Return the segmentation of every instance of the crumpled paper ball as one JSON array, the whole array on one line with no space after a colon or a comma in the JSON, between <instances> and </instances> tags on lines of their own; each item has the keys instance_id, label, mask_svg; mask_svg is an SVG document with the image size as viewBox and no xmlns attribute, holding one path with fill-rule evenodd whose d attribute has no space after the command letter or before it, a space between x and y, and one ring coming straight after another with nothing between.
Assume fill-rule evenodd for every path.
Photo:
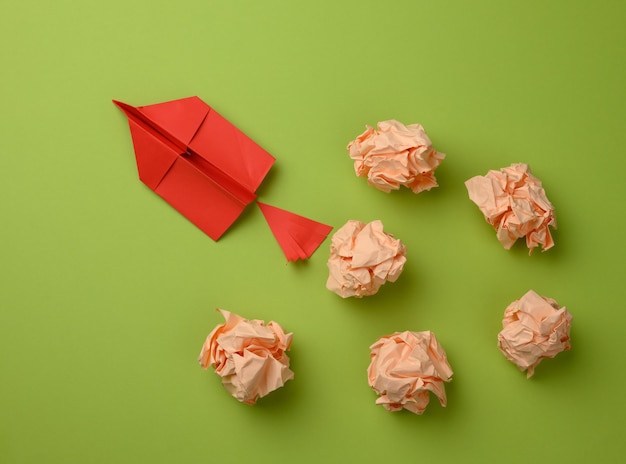
<instances>
[{"instance_id":1,"label":"crumpled paper ball","mask_svg":"<svg viewBox=\"0 0 626 464\"><path fill-rule=\"evenodd\" d=\"M439 399L441 406L445 407L447 403L444 382L449 382L453 373L447 359L446 354L431 331L414 332L405 331L382 337L371 346L371 362L368 368L368 383L379 396L375 404L382 404L388 411L397 411L406 409L416 414L422 414L429 403L429 392L434 393Z\"/></svg>"},{"instance_id":2,"label":"crumpled paper ball","mask_svg":"<svg viewBox=\"0 0 626 464\"><path fill-rule=\"evenodd\" d=\"M286 381L293 379L294 375L289 368L290 361L285 351L289 350L292 340L293 334L284 332L283 328L277 323L272 321L265 325L264 321L256 320L248 320L223 309L217 309L225 317L225 323L217 326L208 336L202 348L199 359L202 368L215 367L215 373L222 377L222 383L232 396L241 402L254 405L257 399L283 386Z\"/></svg>"},{"instance_id":3,"label":"crumpled paper ball","mask_svg":"<svg viewBox=\"0 0 626 464\"><path fill-rule=\"evenodd\" d=\"M554 358L558 353L571 349L570 332L572 316L565 307L560 307L555 300L541 296L531 289L521 298L513 302L506 308L502 324L503 328L498 337L498 347L505 357L518 366L521 371L527 370L527 379L532 376L537 365L545 358Z\"/></svg>"},{"instance_id":4,"label":"crumpled paper ball","mask_svg":"<svg viewBox=\"0 0 626 464\"><path fill-rule=\"evenodd\" d=\"M353 296L358 298L375 294L384 283L388 281L395 282L403 271L403 267L406 261L406 247L401 241L384 232L382 222L377 220L367 224L356 220L350 220L332 236L328 263L329 275L326 286L330 290L344 298Z\"/></svg>"},{"instance_id":5,"label":"crumpled paper ball","mask_svg":"<svg viewBox=\"0 0 626 464\"><path fill-rule=\"evenodd\" d=\"M541 244L543 252L554 246L549 227L557 228L553 206L547 198L544 190L541 181L532 175L528 165L523 163L517 163L497 171L491 170L484 176L475 176L465 182L470 198L480 209L484 215L486 221L493 226L497 233L497 237L506 250L510 249L518 238L526 237L526 243L531 253L534 248Z\"/></svg>"},{"instance_id":6,"label":"crumpled paper ball","mask_svg":"<svg viewBox=\"0 0 626 464\"><path fill-rule=\"evenodd\" d=\"M399 189L401 185L411 189L415 194L438 186L434 172L444 158L445 154L437 152L420 124L405 125L395 120L379 121L377 130L367 125L367 130L347 145L350 157L354 160L354 168L357 176L367 178L369 184L385 192Z\"/></svg>"}]
</instances>

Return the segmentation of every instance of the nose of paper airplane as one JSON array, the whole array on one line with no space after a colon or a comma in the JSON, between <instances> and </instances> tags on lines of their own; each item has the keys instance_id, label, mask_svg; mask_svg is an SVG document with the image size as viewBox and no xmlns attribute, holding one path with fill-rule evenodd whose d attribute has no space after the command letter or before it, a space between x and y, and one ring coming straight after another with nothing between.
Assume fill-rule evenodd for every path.
<instances>
[{"instance_id":1,"label":"nose of paper airplane","mask_svg":"<svg viewBox=\"0 0 626 464\"><path fill-rule=\"evenodd\" d=\"M127 114L133 110L134 108L132 106L117 100L114 100L113 98L112 102L123 111Z\"/></svg>"}]
</instances>

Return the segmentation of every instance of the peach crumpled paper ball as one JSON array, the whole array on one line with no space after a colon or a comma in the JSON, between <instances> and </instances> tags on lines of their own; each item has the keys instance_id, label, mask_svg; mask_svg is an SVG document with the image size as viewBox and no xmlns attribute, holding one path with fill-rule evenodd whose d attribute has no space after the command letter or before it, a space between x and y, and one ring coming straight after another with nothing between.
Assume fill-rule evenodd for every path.
<instances>
[{"instance_id":1,"label":"peach crumpled paper ball","mask_svg":"<svg viewBox=\"0 0 626 464\"><path fill-rule=\"evenodd\" d=\"M286 381L293 379L294 375L289 368L290 361L285 351L289 350L292 340L293 334L284 332L283 328L277 323L272 321L267 324L259 320L248 320L223 309L217 309L225 317L225 323L217 326L208 336L202 348L199 359L202 368L215 367L215 372L222 377L222 383L232 396L245 404L254 404L258 399L283 386Z\"/></svg>"},{"instance_id":2,"label":"peach crumpled paper ball","mask_svg":"<svg viewBox=\"0 0 626 464\"><path fill-rule=\"evenodd\" d=\"M521 371L527 370L527 379L532 376L537 365L545 358L554 358L558 353L571 349L570 332L572 316L565 307L560 307L556 301L550 298L540 296L531 289L524 296L507 307L504 314L502 331L498 334L498 347L505 356L519 367Z\"/></svg>"},{"instance_id":3,"label":"peach crumpled paper ball","mask_svg":"<svg viewBox=\"0 0 626 464\"><path fill-rule=\"evenodd\" d=\"M429 403L429 392L435 393L444 408L447 403L444 382L449 382L453 374L445 352L431 331L414 332L410 331L405 331L382 337L371 346L371 362L368 369L368 383L379 396L375 404L382 404L388 411L399 411L404 408L416 414L422 414Z\"/></svg>"},{"instance_id":4,"label":"peach crumpled paper ball","mask_svg":"<svg viewBox=\"0 0 626 464\"><path fill-rule=\"evenodd\" d=\"M541 181L532 175L528 165L523 163L517 163L497 171L491 170L484 176L475 176L465 182L470 198L480 209L484 215L486 221L493 226L497 233L497 237L506 250L510 249L518 238L526 237L526 243L530 252L540 244L544 252L555 245L548 226L557 228L553 206L547 198L544 190Z\"/></svg>"},{"instance_id":5,"label":"peach crumpled paper ball","mask_svg":"<svg viewBox=\"0 0 626 464\"><path fill-rule=\"evenodd\" d=\"M395 282L403 271L403 267L406 261L406 247L401 241L384 232L382 223L379 219L368 224L355 220L350 220L332 236L328 263L329 275L326 286L330 290L344 298L353 296L358 298L375 294L384 283L388 281Z\"/></svg>"},{"instance_id":6,"label":"peach crumpled paper ball","mask_svg":"<svg viewBox=\"0 0 626 464\"><path fill-rule=\"evenodd\" d=\"M401 185L411 189L415 194L438 186L434 172L446 155L433 149L432 144L423 127L419 124L405 125L395 120L380 121L376 130L368 125L366 130L347 146L350 156L354 161L354 168L357 176L367 178L369 184L385 192L399 189Z\"/></svg>"}]
</instances>

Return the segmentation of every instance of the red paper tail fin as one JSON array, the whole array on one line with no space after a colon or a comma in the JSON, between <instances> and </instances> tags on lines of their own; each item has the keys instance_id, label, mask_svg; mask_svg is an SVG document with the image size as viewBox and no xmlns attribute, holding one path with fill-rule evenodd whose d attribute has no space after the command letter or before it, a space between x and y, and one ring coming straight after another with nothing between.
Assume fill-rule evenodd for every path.
<instances>
[{"instance_id":1,"label":"red paper tail fin","mask_svg":"<svg viewBox=\"0 0 626 464\"><path fill-rule=\"evenodd\" d=\"M259 202L257 202L272 232L284 253L288 261L296 261L298 258L303 260L310 257L325 239L332 229L332 227L282 209Z\"/></svg>"}]
</instances>

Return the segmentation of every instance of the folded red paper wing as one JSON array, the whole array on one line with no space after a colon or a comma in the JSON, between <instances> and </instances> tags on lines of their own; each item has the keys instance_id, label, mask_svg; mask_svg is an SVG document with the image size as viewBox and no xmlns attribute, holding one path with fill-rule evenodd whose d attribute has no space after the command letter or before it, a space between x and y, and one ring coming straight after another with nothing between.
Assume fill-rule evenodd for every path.
<instances>
[{"instance_id":1,"label":"folded red paper wing","mask_svg":"<svg viewBox=\"0 0 626 464\"><path fill-rule=\"evenodd\" d=\"M133 107L121 102L113 101L128 117L134 145L139 175L141 180L214 240L218 240L256 197L255 191L266 176L275 159L198 97L190 97L174 101L139 107Z\"/></svg>"},{"instance_id":2,"label":"folded red paper wing","mask_svg":"<svg viewBox=\"0 0 626 464\"><path fill-rule=\"evenodd\" d=\"M263 214L288 261L295 261L298 259L305 259L311 256L329 234L332 229L332 227L276 207L259 202L257 203Z\"/></svg>"}]
</instances>

